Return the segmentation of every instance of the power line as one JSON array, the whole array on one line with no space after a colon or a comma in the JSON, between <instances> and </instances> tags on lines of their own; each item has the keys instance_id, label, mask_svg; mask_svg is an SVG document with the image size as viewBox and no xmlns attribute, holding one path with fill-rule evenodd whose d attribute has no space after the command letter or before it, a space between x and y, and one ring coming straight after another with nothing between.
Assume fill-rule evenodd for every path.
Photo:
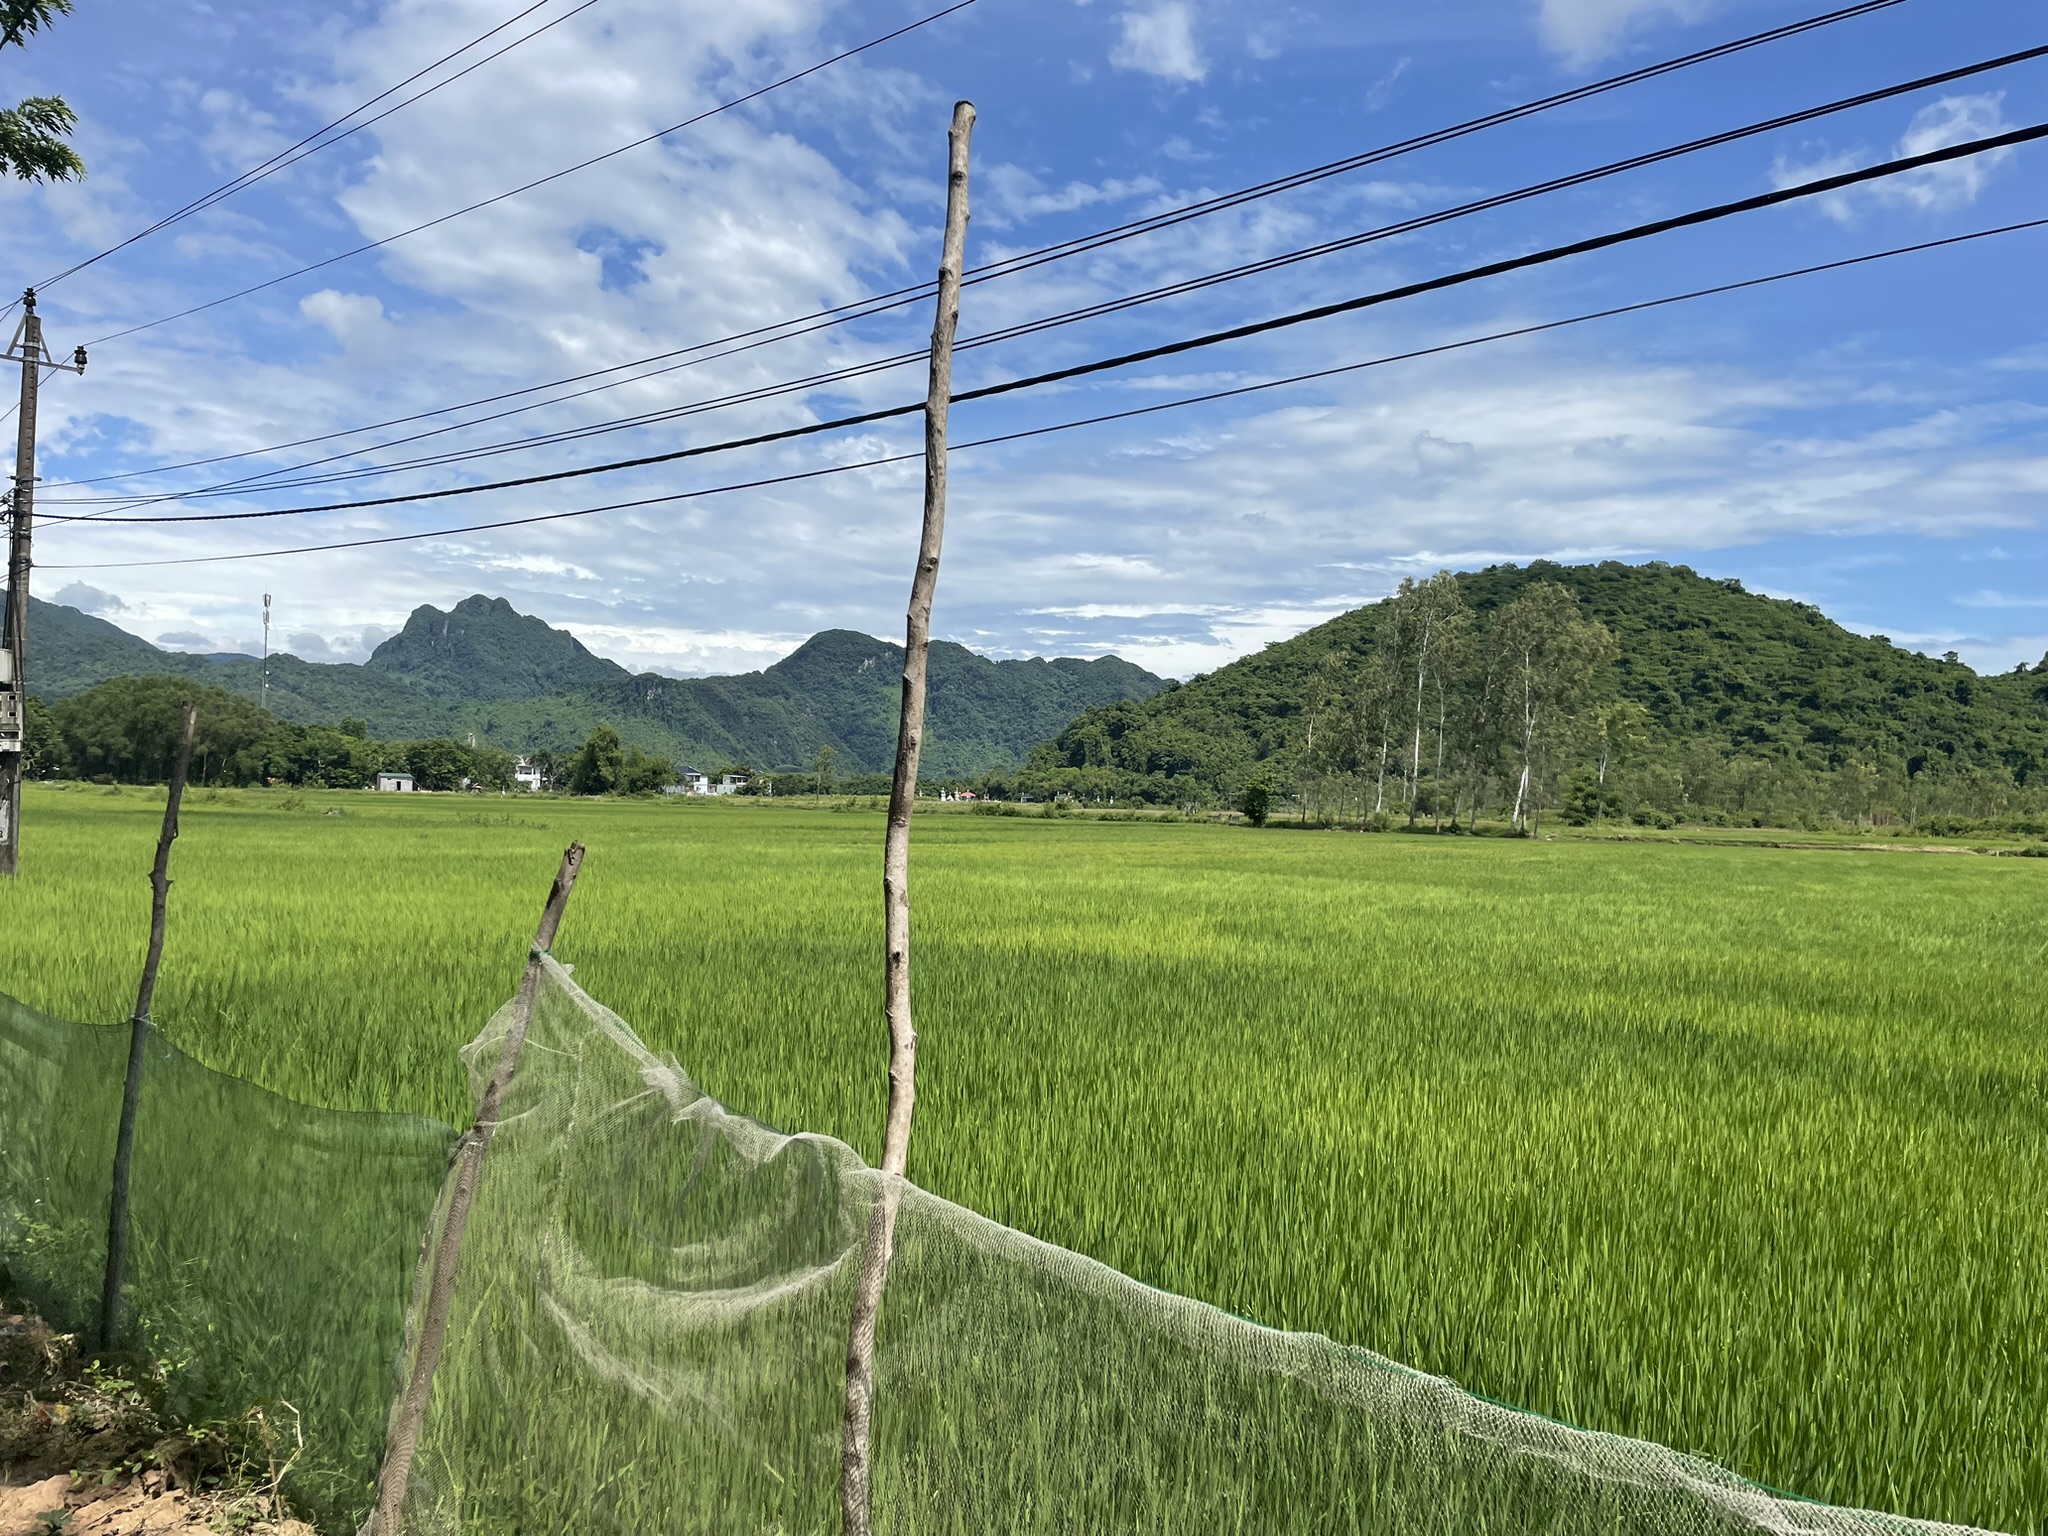
<instances>
[{"instance_id":1,"label":"power line","mask_svg":"<svg viewBox=\"0 0 2048 1536\"><path fill-rule=\"evenodd\" d=\"M670 126L521 185L408 228L206 302L110 333L87 344L93 347L201 313L409 237L564 178L719 115L976 4L979 0L957 0L947 7Z\"/></svg>"},{"instance_id":2,"label":"power line","mask_svg":"<svg viewBox=\"0 0 2048 1536\"><path fill-rule=\"evenodd\" d=\"M1636 225L1624 229L1290 313L954 394L953 403L973 402L1131 366L1445 290L1668 233L1841 190L1864 183L2048 137L2047 122ZM407 504L564 481L782 442L916 414L924 408L921 401L694 447L468 486L295 508L150 516L51 517L48 521L136 524L240 521Z\"/></svg>"},{"instance_id":3,"label":"power line","mask_svg":"<svg viewBox=\"0 0 2048 1536\"><path fill-rule=\"evenodd\" d=\"M1864 0L1857 4L1765 30L1260 183L970 269L965 282L984 282L1066 256L1079 254L1326 179L1649 80L1903 4L1906 0ZM360 435L509 400L760 337L784 340L894 309L929 296L932 284L924 283L869 296L828 309L576 375L361 426L206 458L49 484L88 485L197 468ZM591 390L518 408L532 410L597 391ZM673 370L662 370L598 387L612 388Z\"/></svg>"},{"instance_id":4,"label":"power line","mask_svg":"<svg viewBox=\"0 0 2048 1536\"><path fill-rule=\"evenodd\" d=\"M533 4L383 91L233 179L164 216L121 241L35 285L43 290L175 223L205 209L411 105L590 8L598 0L585 0L573 9L374 116L355 123L330 138L323 138L348 121L554 1L536 0Z\"/></svg>"},{"instance_id":5,"label":"power line","mask_svg":"<svg viewBox=\"0 0 2048 1536\"><path fill-rule=\"evenodd\" d=\"M960 341L955 350L966 351L1023 338L1327 256L1685 156L2048 55L2048 44L1873 90L1592 168L1193 278L1035 319ZM551 446L848 382L922 361L925 352L918 350L688 403L500 442L288 480L276 478L356 456L346 453L209 486L145 497L111 497L104 500L124 510L166 502L360 480ZM392 447L461 429L455 426L433 429L383 446ZM79 498L67 504L84 504L94 498Z\"/></svg>"},{"instance_id":6,"label":"power line","mask_svg":"<svg viewBox=\"0 0 2048 1536\"><path fill-rule=\"evenodd\" d=\"M1599 320L1640 313L1705 298L1758 288L1791 279L1838 271L1901 256L1961 245L2001 235L2048 227L2048 218L2025 221L1726 283L1317 370L1049 425L953 444L949 452L1005 444L1230 399L1550 332ZM922 459L920 450L812 470L571 510L455 527L269 550L155 560L45 565L44 569L67 571L129 569L237 561L380 546L547 523L734 492L785 485Z\"/></svg>"}]
</instances>

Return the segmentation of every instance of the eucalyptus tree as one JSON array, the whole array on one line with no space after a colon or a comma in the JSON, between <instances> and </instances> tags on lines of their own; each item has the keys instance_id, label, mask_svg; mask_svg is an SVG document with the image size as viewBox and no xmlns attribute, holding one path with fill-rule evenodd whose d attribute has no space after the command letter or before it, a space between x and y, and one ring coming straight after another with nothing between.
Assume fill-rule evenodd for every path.
<instances>
[{"instance_id":1,"label":"eucalyptus tree","mask_svg":"<svg viewBox=\"0 0 2048 1536\"><path fill-rule=\"evenodd\" d=\"M1333 649L1324 653L1312 670L1302 708L1304 727L1302 741L1297 753L1297 781L1301 797L1302 820L1308 820L1311 799L1317 801L1320 815L1320 792L1330 776L1339 770L1351 744L1348 674L1352 659L1344 651Z\"/></svg>"},{"instance_id":2,"label":"eucalyptus tree","mask_svg":"<svg viewBox=\"0 0 2048 1536\"><path fill-rule=\"evenodd\" d=\"M1597 780L1599 813L1604 813L1608 795L1608 777L1610 768L1620 769L1648 743L1647 729L1651 718L1647 709L1633 700L1617 699L1603 705L1593 714L1592 733L1597 751Z\"/></svg>"},{"instance_id":3,"label":"eucalyptus tree","mask_svg":"<svg viewBox=\"0 0 2048 1536\"><path fill-rule=\"evenodd\" d=\"M1510 700L1518 706L1519 770L1510 825L1533 834L1539 822L1537 801L1548 756L1568 739L1572 722L1571 709L1590 682L1618 653L1616 642L1604 625L1581 616L1576 595L1557 583L1542 581L1532 583L1499 614L1492 631Z\"/></svg>"},{"instance_id":4,"label":"eucalyptus tree","mask_svg":"<svg viewBox=\"0 0 2048 1536\"><path fill-rule=\"evenodd\" d=\"M1468 679L1473 667L1475 618L1454 588L1457 604L1439 618L1428 667L1436 718L1435 763L1432 781L1432 810L1436 832L1443 831L1447 752L1451 727L1453 701L1461 702L1469 690ZM1451 812L1454 829L1456 818L1456 797L1453 791Z\"/></svg>"},{"instance_id":5,"label":"eucalyptus tree","mask_svg":"<svg viewBox=\"0 0 2048 1536\"><path fill-rule=\"evenodd\" d=\"M1375 777L1373 813L1378 814L1384 807L1386 777L1393 750L1392 728L1401 689L1400 677L1406 665L1405 634L1398 604L1387 604L1380 611L1372 645L1353 674L1352 695L1352 727L1361 771L1370 759Z\"/></svg>"},{"instance_id":6,"label":"eucalyptus tree","mask_svg":"<svg viewBox=\"0 0 2048 1536\"><path fill-rule=\"evenodd\" d=\"M1407 801L1410 827L1417 820L1428 687L1433 679L1437 685L1439 728L1437 761L1440 780L1442 757L1441 722L1446 670L1455 658L1456 639L1469 615L1454 574L1444 569L1422 583L1404 578L1394 600L1395 630L1405 640L1404 677L1411 668L1414 675L1411 748L1407 779Z\"/></svg>"}]
</instances>

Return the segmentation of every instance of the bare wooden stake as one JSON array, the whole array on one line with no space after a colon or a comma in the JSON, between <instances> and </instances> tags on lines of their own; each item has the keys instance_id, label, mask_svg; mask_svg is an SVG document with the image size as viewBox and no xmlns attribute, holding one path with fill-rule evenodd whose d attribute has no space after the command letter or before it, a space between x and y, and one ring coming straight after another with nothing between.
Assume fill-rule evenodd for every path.
<instances>
[{"instance_id":1,"label":"bare wooden stake","mask_svg":"<svg viewBox=\"0 0 2048 1536\"><path fill-rule=\"evenodd\" d=\"M480 1101L475 1122L456 1149L449 1177L447 1209L438 1240L427 1266L428 1292L408 1386L394 1410L378 1486L378 1498L372 1536L399 1536L410 1471L432 1390L434 1374L445 1343L463 1236L488 1149L499 1121L503 1099L519 1064L543 972L541 956L552 947L584 857L584 846L578 841L567 848L541 918L496 1067Z\"/></svg>"},{"instance_id":2,"label":"bare wooden stake","mask_svg":"<svg viewBox=\"0 0 2048 1536\"><path fill-rule=\"evenodd\" d=\"M99 1332L100 1349L111 1349L118 1340L120 1303L128 1245L130 1192L135 1136L154 994L166 932L169 857L179 831L178 817L194 740L197 706L187 701L183 709L180 739L168 786L165 812L151 875L153 897L150 935L131 1025L131 1034L113 1168Z\"/></svg>"},{"instance_id":3,"label":"bare wooden stake","mask_svg":"<svg viewBox=\"0 0 2048 1536\"><path fill-rule=\"evenodd\" d=\"M968 213L969 144L976 114L971 102L957 102L950 129L948 194L926 410L925 490L921 541L908 608L900 722L885 846L885 1001L890 1044L888 1109L879 1188L868 1226L849 1331L842 1443L842 1517L845 1536L871 1536L870 1436L874 1392L873 1359L881 1299L886 1282L914 1112L916 1039L911 1008L908 855L924 723L930 618L943 541L947 487L947 439L952 360Z\"/></svg>"}]
</instances>

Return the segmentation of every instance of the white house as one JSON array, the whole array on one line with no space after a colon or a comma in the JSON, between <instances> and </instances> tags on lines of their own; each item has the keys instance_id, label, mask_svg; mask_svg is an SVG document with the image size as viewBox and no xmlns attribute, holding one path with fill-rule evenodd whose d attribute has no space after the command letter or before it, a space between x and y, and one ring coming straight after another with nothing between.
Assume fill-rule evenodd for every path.
<instances>
[{"instance_id":1,"label":"white house","mask_svg":"<svg viewBox=\"0 0 2048 1536\"><path fill-rule=\"evenodd\" d=\"M750 774L734 772L723 775L707 789L708 793L720 795L734 794L746 787L750 781Z\"/></svg>"},{"instance_id":2,"label":"white house","mask_svg":"<svg viewBox=\"0 0 2048 1536\"><path fill-rule=\"evenodd\" d=\"M665 793L696 795L704 795L711 792L709 776L685 764L675 769L675 782L663 788Z\"/></svg>"},{"instance_id":3,"label":"white house","mask_svg":"<svg viewBox=\"0 0 2048 1536\"><path fill-rule=\"evenodd\" d=\"M543 777L540 769L531 759L523 757L516 762L514 773L515 781L526 790L538 793L543 789Z\"/></svg>"},{"instance_id":4,"label":"white house","mask_svg":"<svg viewBox=\"0 0 2048 1536\"><path fill-rule=\"evenodd\" d=\"M414 777L407 771L381 771L376 775L375 786L376 790L384 792L414 792L416 788Z\"/></svg>"}]
</instances>

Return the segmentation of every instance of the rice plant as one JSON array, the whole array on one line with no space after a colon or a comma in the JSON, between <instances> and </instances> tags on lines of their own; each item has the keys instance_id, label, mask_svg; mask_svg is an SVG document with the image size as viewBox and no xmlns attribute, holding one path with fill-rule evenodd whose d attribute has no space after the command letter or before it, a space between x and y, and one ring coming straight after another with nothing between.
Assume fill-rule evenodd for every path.
<instances>
[{"instance_id":1,"label":"rice plant","mask_svg":"<svg viewBox=\"0 0 2048 1536\"><path fill-rule=\"evenodd\" d=\"M1162 1287L1274 1326L1323 1332L1546 1415L1692 1450L1759 1481L1819 1499L2031 1533L2048 1531L2048 1363L2048 1039L2038 1025L2048 864L2032 859L1285 833L1205 826L933 815L919 820L913 863L921 1091L911 1173L932 1192ZM560 847L580 837L592 850L557 952L583 984L725 1103L781 1127L829 1132L872 1156L881 1136L880 817L863 811L259 793L199 795L187 813L157 1015L173 1041L202 1060L313 1105L464 1117L468 1092L454 1051L510 992ZM21 882L0 893L0 990L68 1018L119 1019L133 997L160 791L33 790Z\"/></svg>"}]
</instances>

